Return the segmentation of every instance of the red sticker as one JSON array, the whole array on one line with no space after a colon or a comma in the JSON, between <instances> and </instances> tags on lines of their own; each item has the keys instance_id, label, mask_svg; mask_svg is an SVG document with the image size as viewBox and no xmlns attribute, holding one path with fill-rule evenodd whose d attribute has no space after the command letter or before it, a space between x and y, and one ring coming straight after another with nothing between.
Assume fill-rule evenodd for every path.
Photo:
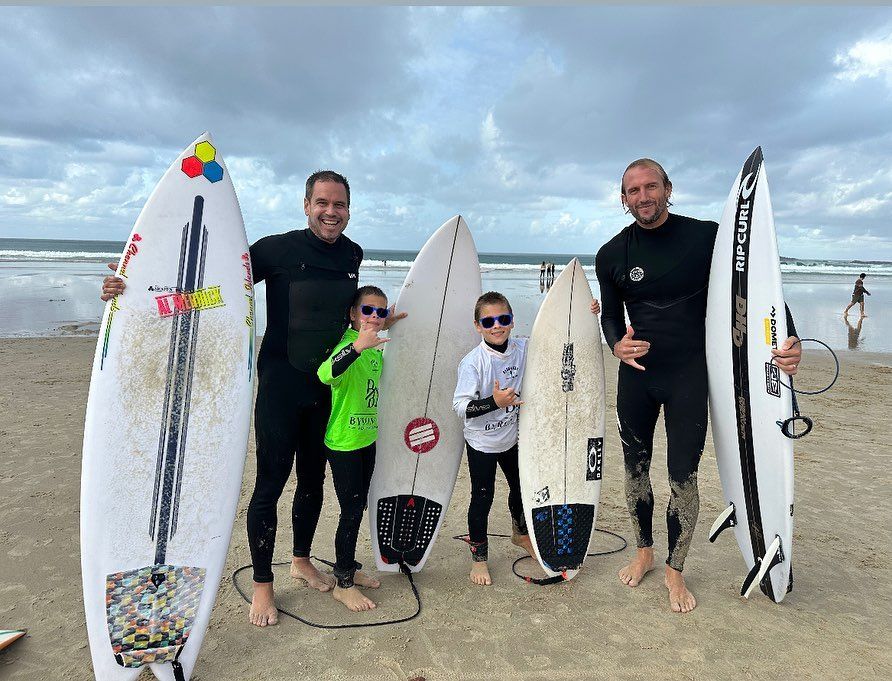
<instances>
[{"instance_id":1,"label":"red sticker","mask_svg":"<svg viewBox=\"0 0 892 681\"><path fill-rule=\"evenodd\" d=\"M416 453L426 453L432 449L437 445L440 436L439 429L435 422L427 418L421 417L413 420L407 425L404 434L404 439L406 444L409 449Z\"/></svg>"}]
</instances>

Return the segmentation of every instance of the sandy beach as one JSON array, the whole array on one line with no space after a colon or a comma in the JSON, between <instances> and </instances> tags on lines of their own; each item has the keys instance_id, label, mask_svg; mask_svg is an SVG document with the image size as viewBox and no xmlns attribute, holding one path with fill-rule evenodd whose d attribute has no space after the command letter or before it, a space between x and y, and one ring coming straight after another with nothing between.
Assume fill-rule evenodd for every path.
<instances>
[{"instance_id":1,"label":"sandy beach","mask_svg":"<svg viewBox=\"0 0 892 681\"><path fill-rule=\"evenodd\" d=\"M608 427L598 526L629 538L631 546L621 553L590 559L574 581L546 588L528 584L511 575L511 561L521 553L505 539L491 540L492 588L473 587L468 580L469 556L466 546L448 537L465 532L469 482L464 463L442 532L425 570L416 579L424 607L420 616L408 624L336 631L313 628L284 617L277 627L260 630L247 623L247 606L232 585L232 571L250 561L245 533L245 513L255 474L253 433L224 580L193 678L197 681L265 679L438 680L702 679L819 679L892 678L890 597L892 593L892 503L889 491L892 456L885 419L892 404L892 355L841 352L842 374L833 391L799 401L803 411L815 419L814 433L796 444L795 590L778 606L757 592L748 602L737 595L746 571L732 535L723 535L715 545L707 543L707 529L723 505L710 435L700 470L701 515L684 573L700 604L691 615L670 613L660 566L635 590L622 585L615 574L635 551L623 498L621 449L616 430ZM83 420L95 338L0 339L0 452L0 629L28 627L29 635L0 654L0 679L92 679L82 603L78 533L79 490ZM370 614L349 614L330 597L298 585L280 567L275 585L282 605L320 623L372 622L411 614L415 604L404 576L384 576L382 588L373 594L380 607ZM665 441L660 425L652 470L657 506L655 524L658 560L665 560ZM318 556L332 557L337 502L328 479L325 504L314 549ZM832 360L809 350L799 388L817 388L832 377ZM280 502L278 559L288 560L291 481ZM489 531L509 532L505 484L500 478ZM608 356L608 423L615 403L616 360ZM367 528L363 526L357 558L373 568ZM617 540L596 534L591 550L613 549ZM250 573L242 573L240 583L249 588Z\"/></svg>"}]
</instances>

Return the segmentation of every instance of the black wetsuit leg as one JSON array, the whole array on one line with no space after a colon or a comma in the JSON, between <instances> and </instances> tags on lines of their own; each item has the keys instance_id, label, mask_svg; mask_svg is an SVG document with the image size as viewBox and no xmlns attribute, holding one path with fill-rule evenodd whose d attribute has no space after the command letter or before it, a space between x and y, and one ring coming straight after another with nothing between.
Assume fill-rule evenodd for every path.
<instances>
[{"instance_id":1,"label":"black wetsuit leg","mask_svg":"<svg viewBox=\"0 0 892 681\"><path fill-rule=\"evenodd\" d=\"M369 486L374 468L376 451L374 442L368 446L358 450L346 451L337 451L326 448L328 461L331 468L333 483L340 507L340 515L335 537L336 562L334 572L340 588L349 588L353 586L353 578L356 570L362 566L355 561L356 545L359 531L367 504Z\"/></svg>"},{"instance_id":2,"label":"black wetsuit leg","mask_svg":"<svg viewBox=\"0 0 892 681\"><path fill-rule=\"evenodd\" d=\"M666 513L669 555L666 563L675 570L681 571L692 540L699 513L699 499L697 473L705 443L708 416L707 411L708 384L705 355L692 360L665 377L666 383L666 399L664 403L664 414L667 438L667 458L670 492L670 497Z\"/></svg>"},{"instance_id":3,"label":"black wetsuit leg","mask_svg":"<svg viewBox=\"0 0 892 681\"><path fill-rule=\"evenodd\" d=\"M699 510L697 471L705 442L707 419L707 381L705 356L700 355L682 364L671 366L648 366L644 372L620 363L617 407L620 435L623 445L626 473L626 496L639 548L652 546L653 494L649 474L652 455L654 431L660 407L664 409L667 438L667 462L669 474L670 498L666 514L669 550L668 566L681 571L690 545Z\"/></svg>"},{"instance_id":4,"label":"black wetsuit leg","mask_svg":"<svg viewBox=\"0 0 892 681\"><path fill-rule=\"evenodd\" d=\"M254 491L248 508L247 521L248 540L254 568L254 581L261 583L274 581L271 568L277 528L277 503L292 470L296 469L298 480L292 510L295 556L309 556L312 539L321 510L325 467L324 433L330 411L330 391L313 391L313 400L308 400L308 392L300 388L306 377L283 362L268 364L260 374L254 421L256 442L257 472Z\"/></svg>"},{"instance_id":5,"label":"black wetsuit leg","mask_svg":"<svg viewBox=\"0 0 892 681\"><path fill-rule=\"evenodd\" d=\"M520 489L517 444L502 453L486 453L478 451L466 443L471 484L471 498L468 511L469 543L471 547L472 557L475 561L485 561L488 557L488 517L494 498L495 479L497 466L501 468L509 487L508 506L514 532L523 535L528 534L524 514Z\"/></svg>"},{"instance_id":6,"label":"black wetsuit leg","mask_svg":"<svg viewBox=\"0 0 892 681\"><path fill-rule=\"evenodd\" d=\"M499 466L502 470L509 488L509 492L507 501L509 513L512 520L512 529L515 534L526 535L528 532L525 519L519 480L518 449L517 443L508 450L496 455Z\"/></svg>"},{"instance_id":7,"label":"black wetsuit leg","mask_svg":"<svg viewBox=\"0 0 892 681\"><path fill-rule=\"evenodd\" d=\"M647 548L653 545L652 527L654 500L649 473L653 449L653 436L661 404L648 394L649 371L643 372L620 362L618 374L617 401L617 415L619 434L623 448L625 471L625 492L627 505L631 518L638 548Z\"/></svg>"}]
</instances>

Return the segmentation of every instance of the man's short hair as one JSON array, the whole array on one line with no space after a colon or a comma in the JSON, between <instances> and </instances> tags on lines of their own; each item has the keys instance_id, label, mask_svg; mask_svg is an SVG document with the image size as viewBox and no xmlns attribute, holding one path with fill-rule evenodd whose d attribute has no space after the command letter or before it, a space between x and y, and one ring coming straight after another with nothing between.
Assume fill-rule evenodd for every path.
<instances>
[{"instance_id":1,"label":"man's short hair","mask_svg":"<svg viewBox=\"0 0 892 681\"><path fill-rule=\"evenodd\" d=\"M353 297L350 305L350 309L355 308L365 295L372 295L380 297L387 301L387 296L381 288L373 285L365 285L357 289Z\"/></svg>"},{"instance_id":2,"label":"man's short hair","mask_svg":"<svg viewBox=\"0 0 892 681\"><path fill-rule=\"evenodd\" d=\"M344 186L346 191L348 208L350 204L350 188L346 177L336 172L329 170L319 170L310 175L306 181L305 196L306 200L311 200L313 188L316 182L335 182Z\"/></svg>"},{"instance_id":3,"label":"man's short hair","mask_svg":"<svg viewBox=\"0 0 892 681\"><path fill-rule=\"evenodd\" d=\"M506 306L510 313L513 314L513 310L508 300L502 293L491 291L480 296L475 304L474 315L474 321L477 322L483 306L488 305L502 305Z\"/></svg>"},{"instance_id":4,"label":"man's short hair","mask_svg":"<svg viewBox=\"0 0 892 681\"><path fill-rule=\"evenodd\" d=\"M625 196L624 178L628 171L635 167L645 167L657 171L661 176L665 188L671 187L671 183L665 170L659 163L649 158L640 158L629 164L623 173L621 180L621 193Z\"/></svg>"}]
</instances>

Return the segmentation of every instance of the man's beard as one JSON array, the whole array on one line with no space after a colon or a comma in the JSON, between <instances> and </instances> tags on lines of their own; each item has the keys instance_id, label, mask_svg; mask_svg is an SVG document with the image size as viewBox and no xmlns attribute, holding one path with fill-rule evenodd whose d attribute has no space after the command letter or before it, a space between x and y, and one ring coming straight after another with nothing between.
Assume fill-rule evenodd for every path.
<instances>
[{"instance_id":1,"label":"man's beard","mask_svg":"<svg viewBox=\"0 0 892 681\"><path fill-rule=\"evenodd\" d=\"M649 225L654 223L660 219L660 218L668 208L668 200L666 199L655 201L656 206L653 215L647 218L642 217L639 212L630 205L627 205L629 211L638 223L642 225Z\"/></svg>"}]
</instances>

